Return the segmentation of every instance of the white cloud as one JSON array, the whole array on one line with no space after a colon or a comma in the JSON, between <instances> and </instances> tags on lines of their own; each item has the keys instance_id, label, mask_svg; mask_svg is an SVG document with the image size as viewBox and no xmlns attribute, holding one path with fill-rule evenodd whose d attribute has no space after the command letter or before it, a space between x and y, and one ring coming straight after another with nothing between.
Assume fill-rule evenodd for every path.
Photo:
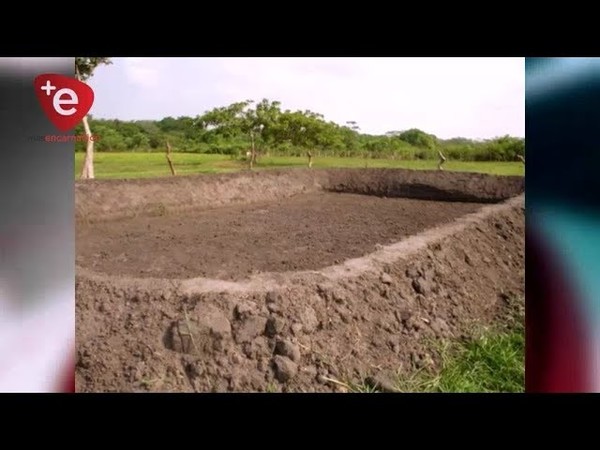
<instances>
[{"instance_id":1,"label":"white cloud","mask_svg":"<svg viewBox=\"0 0 600 450\"><path fill-rule=\"evenodd\" d=\"M165 67L165 60L161 58L126 58L124 67L126 76L130 82L141 88L150 89L158 89L160 86L162 78L162 72Z\"/></svg>"}]
</instances>

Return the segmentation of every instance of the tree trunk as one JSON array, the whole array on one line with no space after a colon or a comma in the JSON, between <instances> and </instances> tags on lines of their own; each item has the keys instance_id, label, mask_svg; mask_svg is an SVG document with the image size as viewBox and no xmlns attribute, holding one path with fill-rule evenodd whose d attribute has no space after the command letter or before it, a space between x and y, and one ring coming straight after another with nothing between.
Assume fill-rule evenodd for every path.
<instances>
[{"instance_id":1,"label":"tree trunk","mask_svg":"<svg viewBox=\"0 0 600 450\"><path fill-rule=\"evenodd\" d=\"M252 169L255 161L255 147L254 134L255 133L251 132L251 153L249 165L249 168Z\"/></svg>"},{"instance_id":2,"label":"tree trunk","mask_svg":"<svg viewBox=\"0 0 600 450\"><path fill-rule=\"evenodd\" d=\"M443 170L443 165L446 161L446 159L441 150L438 150L438 154L440 159L439 160L438 166L438 170Z\"/></svg>"},{"instance_id":3,"label":"tree trunk","mask_svg":"<svg viewBox=\"0 0 600 450\"><path fill-rule=\"evenodd\" d=\"M171 159L171 147L168 141L166 141L166 158L168 162L172 175L175 176L176 174L176 172L173 163Z\"/></svg>"},{"instance_id":4,"label":"tree trunk","mask_svg":"<svg viewBox=\"0 0 600 450\"><path fill-rule=\"evenodd\" d=\"M93 163L94 151L94 142L91 137L92 136L89 124L87 114L82 120L82 121L87 139L86 152L81 174L81 179L94 179L94 167ZM82 78L78 69L77 65L75 65L76 76L79 81L83 82Z\"/></svg>"},{"instance_id":5,"label":"tree trunk","mask_svg":"<svg viewBox=\"0 0 600 450\"><path fill-rule=\"evenodd\" d=\"M94 142L91 138L92 134L89 126L87 114L82 121L87 139L86 152L81 174L81 179L94 179L94 167L93 163L94 151Z\"/></svg>"}]
</instances>

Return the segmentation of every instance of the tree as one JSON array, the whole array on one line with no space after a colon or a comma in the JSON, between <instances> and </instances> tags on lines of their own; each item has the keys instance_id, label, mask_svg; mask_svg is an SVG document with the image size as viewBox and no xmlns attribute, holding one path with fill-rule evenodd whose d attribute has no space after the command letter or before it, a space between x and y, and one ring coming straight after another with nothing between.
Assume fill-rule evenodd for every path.
<instances>
[{"instance_id":1,"label":"tree","mask_svg":"<svg viewBox=\"0 0 600 450\"><path fill-rule=\"evenodd\" d=\"M437 138L433 135L429 134L421 130L413 128L408 130L404 131L398 135L399 139L404 141L416 147L431 149L435 149Z\"/></svg>"},{"instance_id":2,"label":"tree","mask_svg":"<svg viewBox=\"0 0 600 450\"><path fill-rule=\"evenodd\" d=\"M198 117L195 122L196 126L220 136L229 139L242 136L246 136L250 138L251 144L251 153L249 164L251 169L256 161L256 140L262 141L262 133L266 126L273 123L276 119L278 114L278 102L271 103L265 99L256 106L256 108L252 108L254 101L250 100L234 103L226 107L215 108Z\"/></svg>"},{"instance_id":3,"label":"tree","mask_svg":"<svg viewBox=\"0 0 600 450\"><path fill-rule=\"evenodd\" d=\"M83 82L87 82L88 79L93 76L95 69L102 64L107 65L111 64L110 58L106 57L75 57L75 72L78 79ZM94 154L94 142L91 138L92 135L88 120L87 114L82 121L87 138L86 153L81 174L81 179L94 179L94 174L93 158Z\"/></svg>"}]
</instances>

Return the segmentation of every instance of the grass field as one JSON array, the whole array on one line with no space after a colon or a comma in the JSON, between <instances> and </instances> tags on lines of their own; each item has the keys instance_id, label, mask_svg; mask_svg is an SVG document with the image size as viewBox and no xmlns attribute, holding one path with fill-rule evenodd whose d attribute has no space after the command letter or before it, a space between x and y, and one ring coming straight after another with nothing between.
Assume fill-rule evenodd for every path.
<instances>
[{"instance_id":1,"label":"grass field","mask_svg":"<svg viewBox=\"0 0 600 450\"><path fill-rule=\"evenodd\" d=\"M126 152L128 153L96 153L94 160L95 174L96 178L136 178L170 176L169 169L164 153ZM228 156L222 155L183 153L173 153L172 159L178 175L187 175L197 173L214 173L239 171L247 167L243 162L234 160ZM411 160L396 160L330 157L321 157L314 160L313 168L332 168L336 167L351 168L364 168L365 164L371 168L437 169L437 161ZM489 173L497 175L524 175L524 165L519 162L476 162L448 161L444 166L445 170ZM288 167L307 167L307 159L302 157L262 157L255 169L283 168ZM75 178L79 177L84 157L84 153L75 153Z\"/></svg>"}]
</instances>

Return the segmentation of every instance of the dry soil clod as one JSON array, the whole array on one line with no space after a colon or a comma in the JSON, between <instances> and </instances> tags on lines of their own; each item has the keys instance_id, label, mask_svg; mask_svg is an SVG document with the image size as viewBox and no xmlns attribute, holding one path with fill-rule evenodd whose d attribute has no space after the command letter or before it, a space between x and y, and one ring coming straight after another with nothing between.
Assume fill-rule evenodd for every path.
<instances>
[{"instance_id":1,"label":"dry soil clod","mask_svg":"<svg viewBox=\"0 0 600 450\"><path fill-rule=\"evenodd\" d=\"M289 381L297 375L298 369L298 365L290 359L284 356L276 355L273 359L273 366L275 374L276 379L281 382L285 383Z\"/></svg>"}]
</instances>

